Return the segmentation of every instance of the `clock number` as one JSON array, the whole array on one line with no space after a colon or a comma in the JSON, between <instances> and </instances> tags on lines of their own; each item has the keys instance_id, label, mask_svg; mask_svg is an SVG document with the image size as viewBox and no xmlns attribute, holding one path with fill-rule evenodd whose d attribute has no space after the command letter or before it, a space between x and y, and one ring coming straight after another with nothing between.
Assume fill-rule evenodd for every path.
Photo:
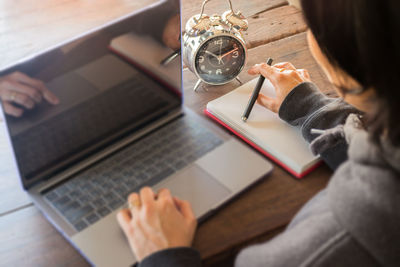
<instances>
[{"instance_id":1,"label":"clock number","mask_svg":"<svg viewBox=\"0 0 400 267\"><path fill-rule=\"evenodd\" d=\"M221 69L217 69L216 72L217 75L221 75L222 74L222 70Z\"/></svg>"},{"instance_id":2,"label":"clock number","mask_svg":"<svg viewBox=\"0 0 400 267\"><path fill-rule=\"evenodd\" d=\"M198 58L198 62L201 63L205 62L204 61L204 56L199 56Z\"/></svg>"},{"instance_id":3,"label":"clock number","mask_svg":"<svg viewBox=\"0 0 400 267\"><path fill-rule=\"evenodd\" d=\"M239 56L239 52L238 51L234 51L232 55L233 58L237 58Z\"/></svg>"},{"instance_id":4,"label":"clock number","mask_svg":"<svg viewBox=\"0 0 400 267\"><path fill-rule=\"evenodd\" d=\"M216 45L222 45L223 44L223 40L221 39L217 40L215 40L214 43Z\"/></svg>"}]
</instances>

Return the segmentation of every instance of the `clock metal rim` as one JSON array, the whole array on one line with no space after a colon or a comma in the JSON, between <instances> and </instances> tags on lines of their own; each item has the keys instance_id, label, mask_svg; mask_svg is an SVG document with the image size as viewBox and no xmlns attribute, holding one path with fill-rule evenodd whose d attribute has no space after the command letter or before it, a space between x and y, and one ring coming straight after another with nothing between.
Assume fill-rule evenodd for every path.
<instances>
[{"instance_id":1,"label":"clock metal rim","mask_svg":"<svg viewBox=\"0 0 400 267\"><path fill-rule=\"evenodd\" d=\"M239 37L232 33L226 32L222 32L224 33L214 33L209 36L205 39L201 41L201 44L204 44L211 39L225 36L233 38L240 42L240 43L243 47L244 53L244 61L239 71L239 73L241 73L247 62L247 48L244 42L241 37ZM219 82L217 83L204 80L199 74L197 70L195 65L196 63L195 59L197 54L202 46L203 45L199 45L193 53L192 60L192 65L191 67L197 77L205 83L207 84L214 85L222 85L230 82L238 77L238 75L230 79L223 82Z\"/></svg>"}]
</instances>

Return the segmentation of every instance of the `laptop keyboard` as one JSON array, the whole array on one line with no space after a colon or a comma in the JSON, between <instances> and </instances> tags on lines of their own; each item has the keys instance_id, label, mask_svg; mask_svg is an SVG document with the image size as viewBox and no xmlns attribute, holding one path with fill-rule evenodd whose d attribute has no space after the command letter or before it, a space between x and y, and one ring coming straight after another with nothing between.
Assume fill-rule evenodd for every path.
<instances>
[{"instance_id":1,"label":"laptop keyboard","mask_svg":"<svg viewBox=\"0 0 400 267\"><path fill-rule=\"evenodd\" d=\"M201 157L219 145L223 143L222 139L204 127L183 117L173 122L107 158L69 180L65 183L49 191L44 194L46 200L79 232L121 206L125 203L128 195L144 186L151 186L156 184L166 177L183 168Z\"/></svg>"}]
</instances>

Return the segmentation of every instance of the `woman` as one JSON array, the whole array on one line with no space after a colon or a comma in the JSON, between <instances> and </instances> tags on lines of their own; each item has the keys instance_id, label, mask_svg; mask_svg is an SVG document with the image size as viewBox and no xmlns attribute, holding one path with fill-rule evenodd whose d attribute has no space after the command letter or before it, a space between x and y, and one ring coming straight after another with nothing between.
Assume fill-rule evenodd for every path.
<instances>
[{"instance_id":1,"label":"woman","mask_svg":"<svg viewBox=\"0 0 400 267\"><path fill-rule=\"evenodd\" d=\"M400 114L400 77L397 64L400 60L400 50L398 46L400 34L399 2L394 0L352 0L302 0L303 12L309 27L308 40L311 52L336 88L342 99L330 99L319 92L315 85L311 83L307 71L296 69L291 63L281 63L271 67L265 64L256 65L249 70L249 74L261 74L271 81L276 90L277 98L271 98L261 95L258 100L260 104L273 111L277 112L282 119L293 125L300 127L305 138L309 141L314 152L320 154L335 171L326 189L319 193L303 207L283 233L266 243L246 248L237 256L235 266L400 266L400 150L400 125L396 116ZM188 203L172 197L168 190L161 190L157 196L148 188L143 188L139 194L131 194L129 198L130 210L123 210L118 215L118 219L141 266L201 266L198 252L190 247L196 226L195 218Z\"/></svg>"}]
</instances>

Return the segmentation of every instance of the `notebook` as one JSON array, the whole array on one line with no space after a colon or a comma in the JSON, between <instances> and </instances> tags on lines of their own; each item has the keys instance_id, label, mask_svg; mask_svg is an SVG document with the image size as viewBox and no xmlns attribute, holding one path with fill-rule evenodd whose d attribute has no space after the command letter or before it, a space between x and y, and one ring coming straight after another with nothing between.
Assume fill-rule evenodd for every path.
<instances>
[{"instance_id":1,"label":"notebook","mask_svg":"<svg viewBox=\"0 0 400 267\"><path fill-rule=\"evenodd\" d=\"M169 86L179 91L181 80L181 75L176 75L176 69L180 69L180 56L176 58L167 65L165 66L160 65L160 62L175 51L163 45L150 36L142 35L138 35L132 32L131 33L125 34L112 39L109 47L113 52L123 57L132 63L137 65L148 73L160 79ZM141 53L137 53L137 51L141 51Z\"/></svg>"},{"instance_id":2,"label":"notebook","mask_svg":"<svg viewBox=\"0 0 400 267\"><path fill-rule=\"evenodd\" d=\"M279 118L277 114L272 112L256 103L247 121L243 122L241 118L249 100L251 94L257 82L258 78L256 78L227 94L208 103L204 113L228 129L248 143L260 152L267 156L280 165L297 178L302 178L318 166L321 161L318 156L314 156L311 151L308 144L302 137L300 130L288 124ZM266 79L260 93L270 96L275 96L274 86Z\"/></svg>"}]
</instances>

